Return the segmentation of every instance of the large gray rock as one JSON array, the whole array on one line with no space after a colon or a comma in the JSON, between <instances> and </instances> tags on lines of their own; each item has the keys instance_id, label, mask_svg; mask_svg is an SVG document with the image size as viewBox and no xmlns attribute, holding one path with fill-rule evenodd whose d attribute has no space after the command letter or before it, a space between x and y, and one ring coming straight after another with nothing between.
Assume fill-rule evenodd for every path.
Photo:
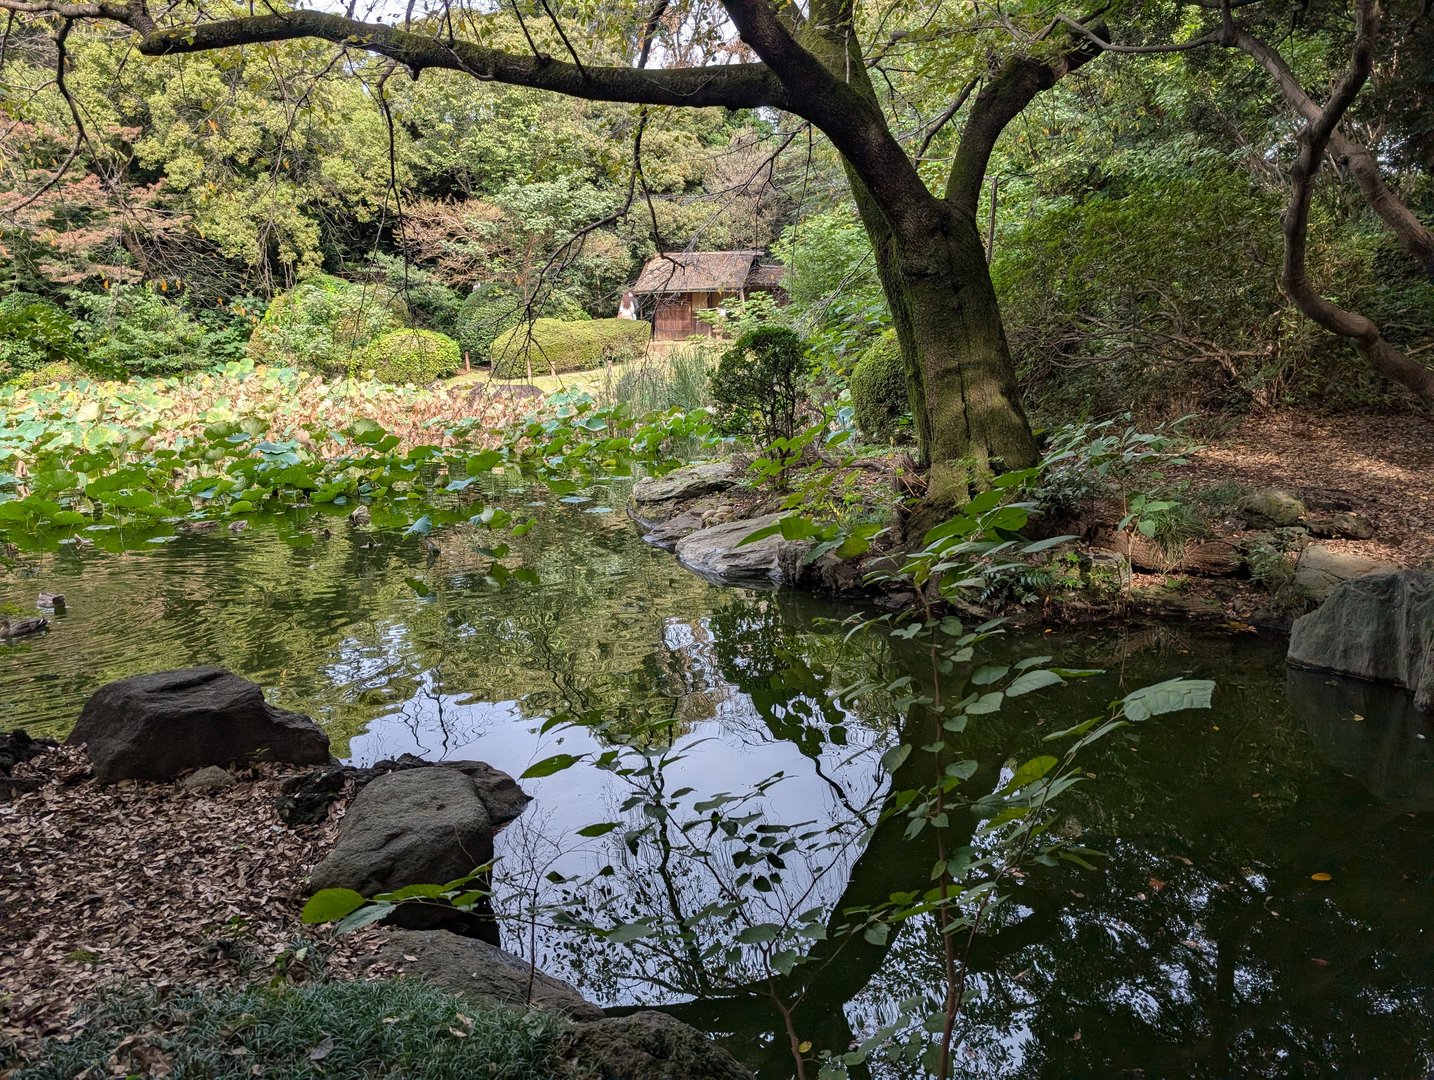
<instances>
[{"instance_id":1,"label":"large gray rock","mask_svg":"<svg viewBox=\"0 0 1434 1080\"><path fill-rule=\"evenodd\" d=\"M442 884L461 877L493 859L492 820L476 784L463 773L447 768L415 768L379 777L360 791L344 815L335 849L313 869L310 880L314 888L348 887L367 896L415 884Z\"/></svg>"},{"instance_id":2,"label":"large gray rock","mask_svg":"<svg viewBox=\"0 0 1434 1080\"><path fill-rule=\"evenodd\" d=\"M661 1012L641 1011L626 1016L612 1017L577 1025L562 1045L564 1057L576 1065L592 1071L602 1080L753 1080L753 1075L726 1051L695 1029Z\"/></svg>"},{"instance_id":3,"label":"large gray rock","mask_svg":"<svg viewBox=\"0 0 1434 1080\"><path fill-rule=\"evenodd\" d=\"M1325 599L1340 583L1374 573L1391 571L1397 568L1388 563L1368 557L1339 551L1321 544L1309 544L1301 552L1296 566L1293 584L1308 597L1317 601Z\"/></svg>"},{"instance_id":4,"label":"large gray rock","mask_svg":"<svg viewBox=\"0 0 1434 1080\"><path fill-rule=\"evenodd\" d=\"M167 780L194 768L262 760L315 765L329 760L329 739L312 719L268 705L259 686L216 667L196 667L122 679L102 687L88 700L67 742L85 745L97 778L102 784L124 779Z\"/></svg>"},{"instance_id":5,"label":"large gray rock","mask_svg":"<svg viewBox=\"0 0 1434 1080\"><path fill-rule=\"evenodd\" d=\"M686 466L659 477L645 477L636 483L632 491L632 500L639 505L687 500L732 488L738 483L740 472L730 462L711 462Z\"/></svg>"},{"instance_id":6,"label":"large gray rock","mask_svg":"<svg viewBox=\"0 0 1434 1080\"><path fill-rule=\"evenodd\" d=\"M1287 659L1293 665L1401 686L1413 692L1416 709L1434 712L1434 571L1400 570L1363 576L1338 585L1319 608L1294 622Z\"/></svg>"},{"instance_id":7,"label":"large gray rock","mask_svg":"<svg viewBox=\"0 0 1434 1080\"><path fill-rule=\"evenodd\" d=\"M394 930L385 935L384 941L370 963L379 962L401 974L424 978L458 995L519 1006L531 1005L579 1020L597 1020L604 1015L599 1007L585 999L569 984L530 967L526 961L494 945L440 930L426 931Z\"/></svg>"},{"instance_id":8,"label":"large gray rock","mask_svg":"<svg viewBox=\"0 0 1434 1080\"><path fill-rule=\"evenodd\" d=\"M777 533L752 543L741 544L746 537L777 522L784 515L773 513L756 518L734 521L699 530L678 540L674 549L678 560L699 576L715 584L760 587L793 585L805 575L804 559L811 546L810 542L785 540Z\"/></svg>"},{"instance_id":9,"label":"large gray rock","mask_svg":"<svg viewBox=\"0 0 1434 1080\"><path fill-rule=\"evenodd\" d=\"M310 874L312 889L347 888L368 896L418 884L443 884L463 877L493 858L493 823L478 785L463 773L450 768L430 767L392 773L375 779L358 793L344 816L335 849ZM491 926L487 910L470 915L439 904L407 903L397 906L389 921L413 930L443 926L496 940L496 928Z\"/></svg>"}]
</instances>

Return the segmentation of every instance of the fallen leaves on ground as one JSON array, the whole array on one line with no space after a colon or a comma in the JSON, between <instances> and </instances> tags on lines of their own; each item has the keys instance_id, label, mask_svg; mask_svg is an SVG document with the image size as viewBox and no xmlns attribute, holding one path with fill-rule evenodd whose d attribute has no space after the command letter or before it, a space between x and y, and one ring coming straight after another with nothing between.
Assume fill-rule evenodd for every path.
<instances>
[{"instance_id":1,"label":"fallen leaves on ground","mask_svg":"<svg viewBox=\"0 0 1434 1080\"><path fill-rule=\"evenodd\" d=\"M16 768L14 774L42 777L45 786L0 806L0 989L0 1033L26 1046L45 1036L62 1035L73 1026L72 1006L99 988L136 980L163 987L181 982L223 985L270 978L289 967L300 967L301 934L322 938L331 974L352 974L377 942L374 931L335 939L299 924L308 870L331 849L337 829L335 818L320 826L292 828L280 822L271 803L280 782L294 767L260 766L238 772L239 784L218 794L188 793L171 784L97 785L80 750L63 746Z\"/></svg>"}]
</instances>

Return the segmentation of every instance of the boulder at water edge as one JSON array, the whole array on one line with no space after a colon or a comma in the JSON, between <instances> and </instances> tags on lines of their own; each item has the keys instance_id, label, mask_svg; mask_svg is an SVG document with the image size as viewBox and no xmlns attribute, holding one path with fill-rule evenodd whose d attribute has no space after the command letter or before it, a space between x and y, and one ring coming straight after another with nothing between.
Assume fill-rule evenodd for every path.
<instances>
[{"instance_id":1,"label":"boulder at water edge","mask_svg":"<svg viewBox=\"0 0 1434 1080\"><path fill-rule=\"evenodd\" d=\"M641 1011L626 1016L612 1017L576 1025L563 1044L563 1056L606 1080L752 1080L752 1075L726 1051L695 1029L661 1012Z\"/></svg>"},{"instance_id":2,"label":"boulder at water edge","mask_svg":"<svg viewBox=\"0 0 1434 1080\"><path fill-rule=\"evenodd\" d=\"M368 897L412 885L442 885L466 876L493 858L493 822L478 785L469 776L452 768L430 767L394 772L374 780L361 790L345 813L335 849L312 870L312 889L348 888ZM437 904L399 904L388 921L412 929L450 928L463 933L495 940L496 930L486 910L470 915Z\"/></svg>"},{"instance_id":3,"label":"boulder at water edge","mask_svg":"<svg viewBox=\"0 0 1434 1080\"><path fill-rule=\"evenodd\" d=\"M310 764L329 761L329 739L312 719L268 705L259 686L225 670L213 667L197 667L127 678L103 686L88 700L67 742L85 745L97 778L103 784L125 779L167 780L189 770L211 765L221 766L258 760Z\"/></svg>"},{"instance_id":4,"label":"boulder at water edge","mask_svg":"<svg viewBox=\"0 0 1434 1080\"><path fill-rule=\"evenodd\" d=\"M1321 607L1294 622L1287 659L1293 665L1396 685L1413 692L1416 709L1434 712L1434 571L1402 570L1371 574L1343 582L1333 589Z\"/></svg>"},{"instance_id":5,"label":"boulder at water edge","mask_svg":"<svg viewBox=\"0 0 1434 1080\"><path fill-rule=\"evenodd\" d=\"M687 466L658 477L645 477L635 484L632 493L633 502L639 506L693 499L716 492L728 490L737 484L739 477L738 469L729 462L709 462Z\"/></svg>"},{"instance_id":6,"label":"boulder at water edge","mask_svg":"<svg viewBox=\"0 0 1434 1080\"><path fill-rule=\"evenodd\" d=\"M677 541L674 550L680 562L699 576L715 584L724 585L767 587L795 584L802 575L804 559L812 544L807 541L790 541L775 533L752 543L743 543L753 533L776 524L783 515L774 513L755 518L733 521L696 531Z\"/></svg>"},{"instance_id":7,"label":"boulder at water edge","mask_svg":"<svg viewBox=\"0 0 1434 1080\"><path fill-rule=\"evenodd\" d=\"M424 931L393 930L385 935L382 944L370 963L381 963L401 975L423 978L459 995L512 1006L530 1005L580 1020L596 1020L604 1016L601 1009L581 996L571 985L532 968L528 962L489 943L440 930Z\"/></svg>"}]
</instances>

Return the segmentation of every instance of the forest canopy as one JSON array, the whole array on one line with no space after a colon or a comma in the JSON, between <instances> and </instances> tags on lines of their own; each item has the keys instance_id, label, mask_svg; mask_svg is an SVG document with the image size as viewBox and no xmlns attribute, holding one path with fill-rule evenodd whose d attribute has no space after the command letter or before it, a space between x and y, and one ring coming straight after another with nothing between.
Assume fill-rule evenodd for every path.
<instances>
[{"instance_id":1,"label":"forest canopy","mask_svg":"<svg viewBox=\"0 0 1434 1080\"><path fill-rule=\"evenodd\" d=\"M80 351L108 347L116 320L140 308L177 369L240 354L269 297L320 271L400 290L414 325L463 340L463 307L479 294L513 308L482 340L529 317L610 316L644 258L661 249L771 248L787 263L794 320L842 371L887 327L901 346L921 453L955 494L992 472L1029 463L1035 450L1024 408L1108 412L1136 398L1155 412L1302 404L1333 408L1434 400L1428 353L1434 320L1433 111L1434 36L1428 10L1413 2L1295 5L1273 0L1121 5L1094 16L1042 2L992 12L957 4L819 2L801 10L756 0L643 6L534 3L333 10L94 3L0 0L8 16L0 65L6 123L0 177L0 284L40 341L38 314L71 319ZM13 373L56 354L39 345L0 357Z\"/></svg>"}]
</instances>

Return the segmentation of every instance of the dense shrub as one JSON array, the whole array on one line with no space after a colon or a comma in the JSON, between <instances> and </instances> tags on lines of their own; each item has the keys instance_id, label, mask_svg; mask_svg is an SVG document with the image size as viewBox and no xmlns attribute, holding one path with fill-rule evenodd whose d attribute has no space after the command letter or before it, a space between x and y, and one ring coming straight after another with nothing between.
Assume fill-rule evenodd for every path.
<instances>
[{"instance_id":1,"label":"dense shrub","mask_svg":"<svg viewBox=\"0 0 1434 1080\"><path fill-rule=\"evenodd\" d=\"M1135 403L1147 420L1213 410L1292 405L1337 409L1392 404L1398 393L1356 358L1350 344L1327 335L1297 311L1279 291L1283 191L1262 189L1238 172L1215 172L1042 207L998 243L992 270L1026 393L1038 411L1051 417L1118 414ZM1317 203L1311 228L1310 277L1321 292L1385 322L1396 340L1416 341L1434 333L1434 291L1419 283L1407 259L1392 250L1381 229L1332 202Z\"/></svg>"},{"instance_id":2,"label":"dense shrub","mask_svg":"<svg viewBox=\"0 0 1434 1080\"><path fill-rule=\"evenodd\" d=\"M275 1080L306 1080L315 1076L461 1080L479 1076L496 1080L526 1080L567 1074L557 1055L557 1041L566 1028L560 1019L538 1011L514 1010L459 1000L424 982L409 980L320 982L305 986L247 987L214 992L201 989L113 992L83 1007L85 1022L64 1038L47 1041L37 1058L7 1074L19 1080L57 1080L84 1075L168 1076L230 1080L262 1076ZM0 1044L0 1068L7 1064Z\"/></svg>"},{"instance_id":3,"label":"dense shrub","mask_svg":"<svg viewBox=\"0 0 1434 1080\"><path fill-rule=\"evenodd\" d=\"M878 442L893 442L903 430L902 420L910 416L910 402L904 363L895 331L888 330L862 353L853 370L849 382L850 394L858 427L868 439Z\"/></svg>"},{"instance_id":4,"label":"dense shrub","mask_svg":"<svg viewBox=\"0 0 1434 1080\"><path fill-rule=\"evenodd\" d=\"M790 440L795 432L797 415L803 403L809 372L806 344L798 334L786 327L769 326L745 332L722 356L710 383L719 425L730 434L751 434L768 447L780 438Z\"/></svg>"},{"instance_id":5,"label":"dense shrub","mask_svg":"<svg viewBox=\"0 0 1434 1080\"><path fill-rule=\"evenodd\" d=\"M78 294L72 302L82 316L76 327L83 364L110 375L162 376L197 370L223 361L210 354L210 336L202 325L179 304L165 299L150 288L139 285L118 285L100 294Z\"/></svg>"},{"instance_id":6,"label":"dense shrub","mask_svg":"<svg viewBox=\"0 0 1434 1080\"><path fill-rule=\"evenodd\" d=\"M514 378L527 375L530 369L533 375L589 370L610 362L633 360L644 352L651 336L651 327L647 322L625 319L606 319L569 322L541 317L531 323L522 323L498 336L492 344L491 353L494 374L499 377Z\"/></svg>"},{"instance_id":7,"label":"dense shrub","mask_svg":"<svg viewBox=\"0 0 1434 1080\"><path fill-rule=\"evenodd\" d=\"M488 284L476 288L464 302L455 324L455 336L472 363L478 364L490 362L492 344L499 335L523 322L528 312L527 300L516 289L498 284ZM565 293L551 291L532 306L536 317L572 322L589 320L589 315Z\"/></svg>"},{"instance_id":8,"label":"dense shrub","mask_svg":"<svg viewBox=\"0 0 1434 1080\"><path fill-rule=\"evenodd\" d=\"M359 355L358 368L372 371L377 379L395 384L412 383L425 384L455 372L461 364L461 354L457 340L431 330L402 329L388 332L369 343Z\"/></svg>"},{"instance_id":9,"label":"dense shrub","mask_svg":"<svg viewBox=\"0 0 1434 1080\"><path fill-rule=\"evenodd\" d=\"M361 350L378 336L403 327L408 320L406 308L399 297L384 285L354 283L320 273L307 279L273 299L249 341L248 356L256 362L305 367L330 375L348 374L358 366Z\"/></svg>"},{"instance_id":10,"label":"dense shrub","mask_svg":"<svg viewBox=\"0 0 1434 1080\"><path fill-rule=\"evenodd\" d=\"M76 353L75 325L72 319L54 303L30 293L15 292L0 299L0 382L9 381L46 366L72 359Z\"/></svg>"}]
</instances>

